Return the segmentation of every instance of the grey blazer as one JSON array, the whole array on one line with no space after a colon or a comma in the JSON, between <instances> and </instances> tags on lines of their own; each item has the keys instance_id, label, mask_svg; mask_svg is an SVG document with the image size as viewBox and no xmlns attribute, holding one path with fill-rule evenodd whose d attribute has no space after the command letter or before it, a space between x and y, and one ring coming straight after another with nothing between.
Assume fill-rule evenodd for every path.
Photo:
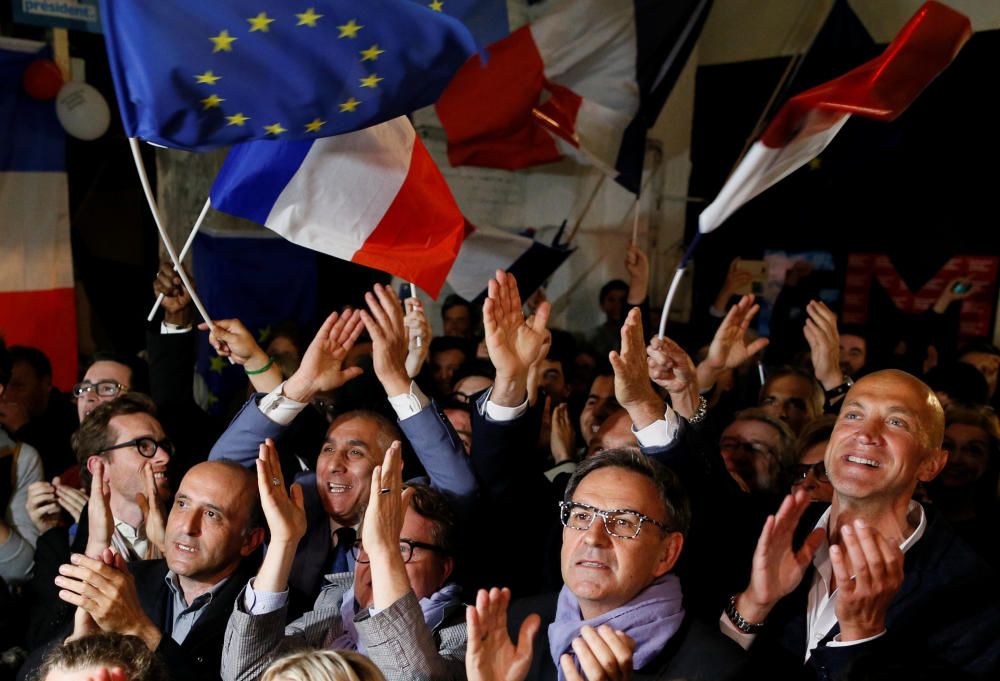
<instances>
[{"instance_id":1,"label":"grey blazer","mask_svg":"<svg viewBox=\"0 0 1000 681\"><path fill-rule=\"evenodd\" d=\"M446 616L434 631L427 626L415 594L411 591L387 608L371 616L366 609L357 615L355 622L360 642L367 648L367 655L390 681L418 681L457 680L465 678L464 661L467 635L463 608L457 608L451 617ZM272 661L285 654L306 648L319 648L342 633L341 602L354 581L351 573L328 574L314 608L286 626L287 605L273 612L262 615L250 615L245 609L245 590L238 596L226 630L222 655L221 674L223 681L255 681Z\"/></svg>"}]
</instances>

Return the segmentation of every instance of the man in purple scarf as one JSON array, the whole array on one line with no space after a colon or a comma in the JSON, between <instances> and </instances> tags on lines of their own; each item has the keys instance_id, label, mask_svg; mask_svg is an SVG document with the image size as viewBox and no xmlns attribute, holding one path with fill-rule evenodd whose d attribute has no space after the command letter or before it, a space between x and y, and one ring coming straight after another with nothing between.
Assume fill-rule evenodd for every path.
<instances>
[{"instance_id":1,"label":"man in purple scarf","mask_svg":"<svg viewBox=\"0 0 1000 681\"><path fill-rule=\"evenodd\" d=\"M479 591L476 605L468 607L467 673L471 681L538 679L573 681L577 679L727 679L738 674L744 656L712 628L685 615L680 581L671 571L680 556L690 521L689 503L674 474L635 449L609 449L583 461L571 478L559 510L563 526L561 564L564 585L560 592L518 601L511 608L509 626L507 608L511 595L508 590Z\"/></svg>"}]
</instances>

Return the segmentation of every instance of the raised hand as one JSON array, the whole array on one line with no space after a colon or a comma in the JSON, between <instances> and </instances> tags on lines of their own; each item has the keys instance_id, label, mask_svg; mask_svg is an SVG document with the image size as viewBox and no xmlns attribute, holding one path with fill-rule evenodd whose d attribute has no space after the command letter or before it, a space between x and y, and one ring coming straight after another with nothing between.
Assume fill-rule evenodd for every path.
<instances>
[{"instance_id":1,"label":"raised hand","mask_svg":"<svg viewBox=\"0 0 1000 681\"><path fill-rule=\"evenodd\" d=\"M497 371L495 387L490 399L505 406L515 406L523 402L526 396L527 377L530 365L537 360L546 338L546 327L551 307L546 301L540 304L535 315L526 320L523 314L520 297L515 277L499 269L494 278L489 281L488 292L483 311L485 341L490 358Z\"/></svg>"},{"instance_id":2,"label":"raised hand","mask_svg":"<svg viewBox=\"0 0 1000 681\"><path fill-rule=\"evenodd\" d=\"M432 329L422 304L418 298L412 297L405 300L406 310L404 321L408 334L409 341L406 362L407 375L412 379L418 376L424 363L429 355L430 343L432 336Z\"/></svg>"},{"instance_id":3,"label":"raised hand","mask_svg":"<svg viewBox=\"0 0 1000 681\"><path fill-rule=\"evenodd\" d=\"M360 312L363 323L372 339L373 366L376 375L389 397L409 393L410 379L406 369L406 361L409 350L408 331L399 298L391 288L376 284L373 291L365 294L365 299L369 309Z\"/></svg>"},{"instance_id":4,"label":"raised hand","mask_svg":"<svg viewBox=\"0 0 1000 681\"><path fill-rule=\"evenodd\" d=\"M556 464L566 461L572 460L575 449L575 431L569 413L569 406L566 402L555 407L552 411L550 429L550 451Z\"/></svg>"},{"instance_id":5,"label":"raised hand","mask_svg":"<svg viewBox=\"0 0 1000 681\"><path fill-rule=\"evenodd\" d=\"M889 606L902 584L904 559L899 546L888 540L875 529L858 520L852 525L844 525L840 530L841 545L830 545L830 556L838 591L838 600L835 609L841 632L840 641L855 641L875 636L884 631L886 615Z\"/></svg>"},{"instance_id":6,"label":"raised hand","mask_svg":"<svg viewBox=\"0 0 1000 681\"><path fill-rule=\"evenodd\" d=\"M257 370L266 365L269 360L267 354L260 347L251 333L239 319L214 320L214 327L210 330L209 342L220 356L230 357L234 363L244 367L248 370ZM208 323L202 323L197 326L202 330L208 330Z\"/></svg>"},{"instance_id":7,"label":"raised hand","mask_svg":"<svg viewBox=\"0 0 1000 681\"><path fill-rule=\"evenodd\" d=\"M797 587L810 564L817 549L825 537L825 530L819 527L811 532L798 552L793 551L792 544L793 536L801 516L810 503L808 495L801 490L792 495L786 496L776 515L767 517L753 556L750 585L737 599L736 606L743 618L751 623L762 623L778 601Z\"/></svg>"},{"instance_id":8,"label":"raised hand","mask_svg":"<svg viewBox=\"0 0 1000 681\"><path fill-rule=\"evenodd\" d=\"M92 456L88 461L92 476L91 487L88 503L88 515L89 531L86 552L87 556L94 557L101 555L105 549L109 549L114 529L114 524L110 506L110 489L109 482L104 479L104 474L106 463L100 456Z\"/></svg>"},{"instance_id":9,"label":"raised hand","mask_svg":"<svg viewBox=\"0 0 1000 681\"><path fill-rule=\"evenodd\" d=\"M844 383L844 376L840 366L839 336L836 316L823 302L814 300L807 304L806 309L808 316L804 328L804 334L810 348L814 374L825 390L830 390Z\"/></svg>"},{"instance_id":10,"label":"raised hand","mask_svg":"<svg viewBox=\"0 0 1000 681\"><path fill-rule=\"evenodd\" d=\"M361 374L363 370L357 367L344 369L343 365L348 353L364 328L361 316L356 310L350 310L340 314L334 312L326 319L307 349L297 371L286 381L283 389L286 397L299 402L308 403L318 393L333 390Z\"/></svg>"},{"instance_id":11,"label":"raised hand","mask_svg":"<svg viewBox=\"0 0 1000 681\"><path fill-rule=\"evenodd\" d=\"M413 493L412 488L403 490L401 446L399 441L394 441L387 451L382 465L373 469L369 499L362 526L362 545L369 558L371 571L373 603L376 608L386 608L406 594L411 588L399 544L405 513Z\"/></svg>"},{"instance_id":12,"label":"raised hand","mask_svg":"<svg viewBox=\"0 0 1000 681\"><path fill-rule=\"evenodd\" d=\"M298 545L307 530L307 524L302 487L296 482L290 489L286 489L279 459L273 440L269 438L259 447L259 456L256 462L258 488L262 507L271 537L266 554L253 587L261 592L280 593L286 589L291 568Z\"/></svg>"},{"instance_id":13,"label":"raised hand","mask_svg":"<svg viewBox=\"0 0 1000 681\"><path fill-rule=\"evenodd\" d=\"M164 321L181 326L187 326L191 324L194 318L190 293L186 290L180 277L170 262L162 262L153 283L154 294L158 295L163 294L162 306L164 310Z\"/></svg>"},{"instance_id":14,"label":"raised hand","mask_svg":"<svg viewBox=\"0 0 1000 681\"><path fill-rule=\"evenodd\" d=\"M40 535L60 524L60 506L57 501L54 486L48 482L40 481L31 484L28 488L26 502L26 509L31 520Z\"/></svg>"},{"instance_id":15,"label":"raised hand","mask_svg":"<svg viewBox=\"0 0 1000 681\"><path fill-rule=\"evenodd\" d=\"M746 362L768 345L768 339L760 338L748 344L746 335L752 320L759 310L759 305L754 304L754 296L745 294L728 312L716 332L710 345L707 357L697 366L699 389L705 391L712 387L720 374L727 370L737 368Z\"/></svg>"},{"instance_id":16,"label":"raised hand","mask_svg":"<svg viewBox=\"0 0 1000 681\"><path fill-rule=\"evenodd\" d=\"M582 627L580 636L573 640L572 647L583 674L578 671L573 655L566 653L560 656L560 666L567 681L626 681L631 678L633 670L633 652L637 644L630 636L605 624L595 629L589 626Z\"/></svg>"},{"instance_id":17,"label":"raised hand","mask_svg":"<svg viewBox=\"0 0 1000 681\"><path fill-rule=\"evenodd\" d=\"M612 351L608 354L614 373L614 387L616 399L628 412L635 428L641 429L662 418L665 410L664 404L654 390L649 380L646 346L643 337L641 315L638 308L633 308L629 313L621 329L621 352Z\"/></svg>"},{"instance_id":18,"label":"raised hand","mask_svg":"<svg viewBox=\"0 0 1000 681\"><path fill-rule=\"evenodd\" d=\"M736 257L731 261L726 278L713 306L716 310L723 311L731 297L741 291L747 290L753 279L753 275L747 270L739 268L741 257Z\"/></svg>"},{"instance_id":19,"label":"raised hand","mask_svg":"<svg viewBox=\"0 0 1000 681\"><path fill-rule=\"evenodd\" d=\"M494 588L488 591L482 589L478 592L475 605L467 606L467 620L468 638L465 662L468 681L522 681L528 674L532 658L533 642L541 623L539 615L533 614L526 618L520 628L516 645L510 638L507 631L507 611L510 600L510 592L508 588L500 589Z\"/></svg>"},{"instance_id":20,"label":"raised hand","mask_svg":"<svg viewBox=\"0 0 1000 681\"><path fill-rule=\"evenodd\" d=\"M649 280L649 263L646 254L634 244L630 244L626 253L625 266L629 276L629 290L626 301L631 305L640 305L647 295Z\"/></svg>"},{"instance_id":21,"label":"raised hand","mask_svg":"<svg viewBox=\"0 0 1000 681\"><path fill-rule=\"evenodd\" d=\"M649 377L655 383L670 393L672 406L677 413L687 419L692 418L697 410L700 396L695 365L688 354L674 341L666 337L654 337L647 348Z\"/></svg>"},{"instance_id":22,"label":"raised hand","mask_svg":"<svg viewBox=\"0 0 1000 681\"><path fill-rule=\"evenodd\" d=\"M162 554L165 549L165 530L166 520L161 503L151 463L147 462L143 464L142 471L145 493L137 493L136 502L143 514L146 535L148 539Z\"/></svg>"},{"instance_id":23,"label":"raised hand","mask_svg":"<svg viewBox=\"0 0 1000 681\"><path fill-rule=\"evenodd\" d=\"M56 501L60 507L70 514L74 523L78 523L83 510L86 505L88 500L87 494L81 490L69 485L62 484L61 480L58 476L53 479L52 483L55 493Z\"/></svg>"}]
</instances>

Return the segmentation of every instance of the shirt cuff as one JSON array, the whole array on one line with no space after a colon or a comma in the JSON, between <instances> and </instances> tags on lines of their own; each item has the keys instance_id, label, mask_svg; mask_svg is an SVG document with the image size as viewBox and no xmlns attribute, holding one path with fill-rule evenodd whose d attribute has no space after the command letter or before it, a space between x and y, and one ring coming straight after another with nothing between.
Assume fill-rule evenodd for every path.
<instances>
[{"instance_id":1,"label":"shirt cuff","mask_svg":"<svg viewBox=\"0 0 1000 681\"><path fill-rule=\"evenodd\" d=\"M485 407L486 415L489 420L496 422L507 422L512 421L523 415L527 409L528 403L527 399L520 405L513 407L508 407L496 404L488 399Z\"/></svg>"},{"instance_id":2,"label":"shirt cuff","mask_svg":"<svg viewBox=\"0 0 1000 681\"><path fill-rule=\"evenodd\" d=\"M649 448L669 446L675 439L679 430L679 418L675 411L668 406L663 419L656 421L640 430L636 430L633 424L632 430L641 446Z\"/></svg>"},{"instance_id":3,"label":"shirt cuff","mask_svg":"<svg viewBox=\"0 0 1000 681\"><path fill-rule=\"evenodd\" d=\"M748 650L756 637L756 634L750 634L740 631L731 621L724 611L720 618L720 629L721 633L741 646L744 650Z\"/></svg>"},{"instance_id":4,"label":"shirt cuff","mask_svg":"<svg viewBox=\"0 0 1000 681\"><path fill-rule=\"evenodd\" d=\"M881 632L873 636L862 639L844 642L840 640L840 634L835 635L834 638L826 643L826 647L847 647L872 641L877 639L885 635L886 629Z\"/></svg>"},{"instance_id":5,"label":"shirt cuff","mask_svg":"<svg viewBox=\"0 0 1000 681\"><path fill-rule=\"evenodd\" d=\"M279 425L289 425L308 404L289 399L283 393L284 382L259 401L258 408L265 417Z\"/></svg>"},{"instance_id":6,"label":"shirt cuff","mask_svg":"<svg viewBox=\"0 0 1000 681\"><path fill-rule=\"evenodd\" d=\"M177 325L163 321L160 326L160 331L161 335L170 335L187 333L191 331L193 327L190 324L185 326Z\"/></svg>"},{"instance_id":7,"label":"shirt cuff","mask_svg":"<svg viewBox=\"0 0 1000 681\"><path fill-rule=\"evenodd\" d=\"M408 393L388 397L388 401L396 413L399 420L402 421L414 416L431 404L429 400L416 384L415 382L411 381Z\"/></svg>"},{"instance_id":8,"label":"shirt cuff","mask_svg":"<svg viewBox=\"0 0 1000 681\"><path fill-rule=\"evenodd\" d=\"M262 615L274 612L285 606L288 600L289 593L288 589L278 593L270 592L256 592L253 587L256 578L254 577L249 580L244 593L244 604L246 612L252 615Z\"/></svg>"}]
</instances>

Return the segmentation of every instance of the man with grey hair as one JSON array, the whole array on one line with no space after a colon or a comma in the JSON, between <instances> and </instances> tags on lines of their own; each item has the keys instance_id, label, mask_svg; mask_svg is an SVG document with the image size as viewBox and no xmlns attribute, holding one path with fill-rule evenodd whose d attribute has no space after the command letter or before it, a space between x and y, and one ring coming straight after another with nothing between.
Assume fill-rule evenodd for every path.
<instances>
[{"instance_id":1,"label":"man with grey hair","mask_svg":"<svg viewBox=\"0 0 1000 681\"><path fill-rule=\"evenodd\" d=\"M466 661L469 679L489 679L502 670L515 668L526 672L526 679L574 678L580 668L587 678L622 678L635 670L637 678L725 679L733 677L742 666L742 652L714 630L685 614L680 579L671 572L681 553L691 517L687 498L673 472L632 448L603 450L581 463L570 480L559 510L562 527L561 571L564 582L561 591L515 602L507 617L508 589L479 592L476 605L468 609L469 640Z\"/></svg>"}]
</instances>

